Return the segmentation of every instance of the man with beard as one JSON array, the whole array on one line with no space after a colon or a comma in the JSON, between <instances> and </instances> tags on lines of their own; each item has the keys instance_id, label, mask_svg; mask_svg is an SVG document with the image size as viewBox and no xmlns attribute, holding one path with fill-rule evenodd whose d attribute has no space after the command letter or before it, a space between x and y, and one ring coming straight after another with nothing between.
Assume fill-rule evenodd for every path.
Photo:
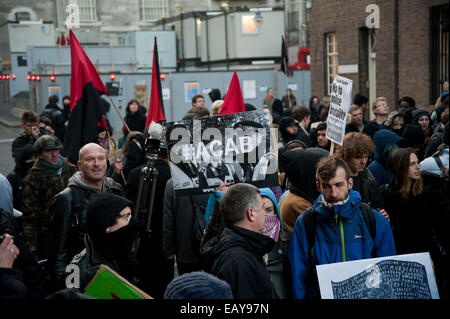
<instances>
[{"instance_id":1,"label":"man with beard","mask_svg":"<svg viewBox=\"0 0 450 319\"><path fill-rule=\"evenodd\" d=\"M68 187L54 197L49 206L49 214L50 218L49 233L50 233L48 267L53 288L63 288L63 284L62 280L65 274L65 269L75 255L85 248L85 244L83 239L87 229L86 222L86 208L92 194L97 193L107 193L119 195L123 195L122 187L109 177L105 177L107 164L105 151L100 145L93 143L89 143L82 147L79 152L79 159L77 163L78 170L69 180Z\"/></svg>"},{"instance_id":2,"label":"man with beard","mask_svg":"<svg viewBox=\"0 0 450 319\"><path fill-rule=\"evenodd\" d=\"M134 248L138 233L137 223L131 216L132 202L123 197L106 193L99 193L92 196L86 210L87 220L87 235L84 239L86 248L73 258L71 264L79 266L80 273L80 288L83 292L87 285L93 278L101 265L106 265L124 277L133 284L137 285L139 281L139 264L134 254Z\"/></svg>"},{"instance_id":3,"label":"man with beard","mask_svg":"<svg viewBox=\"0 0 450 319\"><path fill-rule=\"evenodd\" d=\"M320 160L316 172L317 188L321 193L314 203L312 208L303 213L296 221L290 244L289 255L293 292L293 299L320 298L316 269L316 265L395 255L395 249L392 232L389 224L383 215L373 210L368 211L362 207L360 194L352 190L353 183L348 166L339 156L334 155ZM374 231L374 236L370 233Z\"/></svg>"}]
</instances>

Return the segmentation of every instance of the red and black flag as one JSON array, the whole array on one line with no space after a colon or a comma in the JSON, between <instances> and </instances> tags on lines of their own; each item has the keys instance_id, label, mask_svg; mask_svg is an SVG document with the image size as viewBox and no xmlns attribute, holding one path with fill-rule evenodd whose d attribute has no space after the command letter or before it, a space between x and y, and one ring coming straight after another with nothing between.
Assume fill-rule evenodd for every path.
<instances>
[{"instance_id":1,"label":"red and black flag","mask_svg":"<svg viewBox=\"0 0 450 319\"><path fill-rule=\"evenodd\" d=\"M159 63L157 44L157 39L155 36L154 40L153 59L152 69L151 90L150 98L149 107L145 128L149 127L151 122L155 122L166 121L162 96L162 92L160 76Z\"/></svg>"},{"instance_id":2,"label":"red and black flag","mask_svg":"<svg viewBox=\"0 0 450 319\"><path fill-rule=\"evenodd\" d=\"M68 129L64 143L64 154L71 162L75 163L78 159L78 153L80 148L84 145L96 140L98 132L98 126L107 127L103 117L105 113L105 102L100 95L107 94L107 90L102 81L94 66L86 54L72 31L70 31L71 67L70 106L70 115L68 123Z\"/></svg>"},{"instance_id":3,"label":"red and black flag","mask_svg":"<svg viewBox=\"0 0 450 319\"><path fill-rule=\"evenodd\" d=\"M239 79L237 75L236 70L233 75L227 91L225 97L223 104L220 110L220 115L236 113L241 112L245 112L245 106Z\"/></svg>"},{"instance_id":4,"label":"red and black flag","mask_svg":"<svg viewBox=\"0 0 450 319\"><path fill-rule=\"evenodd\" d=\"M280 70L287 76L289 75L288 64L288 58L286 45L284 37L282 35L281 57L280 68Z\"/></svg>"}]
</instances>

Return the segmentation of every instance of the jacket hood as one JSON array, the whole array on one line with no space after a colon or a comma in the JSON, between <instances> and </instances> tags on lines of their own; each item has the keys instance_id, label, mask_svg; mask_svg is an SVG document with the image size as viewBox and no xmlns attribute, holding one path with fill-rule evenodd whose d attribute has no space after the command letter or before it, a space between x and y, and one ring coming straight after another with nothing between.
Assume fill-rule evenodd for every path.
<instances>
[{"instance_id":1,"label":"jacket hood","mask_svg":"<svg viewBox=\"0 0 450 319\"><path fill-rule=\"evenodd\" d=\"M26 175L33 165L33 163L26 163L26 161L32 158L35 154L35 152L34 152L31 144L26 144L16 155L16 159L15 157L16 162L15 171L23 177L27 176Z\"/></svg>"},{"instance_id":2,"label":"jacket hood","mask_svg":"<svg viewBox=\"0 0 450 319\"><path fill-rule=\"evenodd\" d=\"M303 150L300 149L288 151L282 154L280 158L281 166L289 180L290 184L290 191L293 191L297 195L305 199L312 204L319 194L319 193L316 187L316 179L315 174L317 162L322 158L328 156L329 152L321 148L314 147Z\"/></svg>"},{"instance_id":3,"label":"jacket hood","mask_svg":"<svg viewBox=\"0 0 450 319\"><path fill-rule=\"evenodd\" d=\"M96 188L90 186L86 184L82 178L82 173L81 171L77 171L69 178L68 183L68 187L71 186L77 186L77 187L90 190L94 192L99 192L103 193L106 192L106 187L104 187L107 181L108 177L104 177L103 180L103 184L102 189L101 191Z\"/></svg>"},{"instance_id":4,"label":"jacket hood","mask_svg":"<svg viewBox=\"0 0 450 319\"><path fill-rule=\"evenodd\" d=\"M288 127L297 123L293 117L289 116L285 116L280 119L278 123L279 124L279 128L280 134L284 143L288 143L288 142L297 138L297 134L292 134L286 131L287 127Z\"/></svg>"},{"instance_id":5,"label":"jacket hood","mask_svg":"<svg viewBox=\"0 0 450 319\"><path fill-rule=\"evenodd\" d=\"M423 116L424 115L428 117L430 122L430 127L431 125L431 117L429 112L423 109L417 109L412 112L412 122L418 122L419 118Z\"/></svg>"},{"instance_id":6,"label":"jacket hood","mask_svg":"<svg viewBox=\"0 0 450 319\"><path fill-rule=\"evenodd\" d=\"M323 200L323 196L321 193L316 200L313 205L314 209L319 213L319 216L325 220L334 220L335 216L336 215L343 219L352 219L355 212L355 208L359 208L359 205L361 201L361 195L356 191L350 188L348 200L344 204L340 205L334 205L333 209L326 207Z\"/></svg>"},{"instance_id":7,"label":"jacket hood","mask_svg":"<svg viewBox=\"0 0 450 319\"><path fill-rule=\"evenodd\" d=\"M215 261L221 254L227 250L235 248L240 248L249 252L261 258L266 254L270 252L275 244L275 241L271 238L262 234L245 229L234 225L226 226L221 235L215 237L205 244L204 248L202 250L202 256L205 261L205 270L210 270L212 267Z\"/></svg>"},{"instance_id":8,"label":"jacket hood","mask_svg":"<svg viewBox=\"0 0 450 319\"><path fill-rule=\"evenodd\" d=\"M383 162L387 162L387 153L389 148L393 145L404 139L395 133L390 130L386 129L381 129L374 134L373 140L375 147L374 155L374 159Z\"/></svg>"},{"instance_id":9,"label":"jacket hood","mask_svg":"<svg viewBox=\"0 0 450 319\"><path fill-rule=\"evenodd\" d=\"M280 222L281 228L283 227L282 222L280 215L280 212L279 207L274 194L270 188L261 188L259 189L261 197L265 197L264 196L268 198L272 201L273 204L278 218Z\"/></svg>"}]
</instances>

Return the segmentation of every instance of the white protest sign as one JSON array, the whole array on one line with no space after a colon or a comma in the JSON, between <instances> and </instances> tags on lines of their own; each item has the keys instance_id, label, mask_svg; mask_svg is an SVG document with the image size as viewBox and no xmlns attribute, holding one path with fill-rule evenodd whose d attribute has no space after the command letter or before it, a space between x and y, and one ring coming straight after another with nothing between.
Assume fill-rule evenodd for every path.
<instances>
[{"instance_id":1,"label":"white protest sign","mask_svg":"<svg viewBox=\"0 0 450 319\"><path fill-rule=\"evenodd\" d=\"M332 84L330 100L330 107L327 120L327 124L326 137L331 141L337 144L342 145L345 133L347 113L350 107L353 81L344 77L336 75Z\"/></svg>"},{"instance_id":2,"label":"white protest sign","mask_svg":"<svg viewBox=\"0 0 450 319\"><path fill-rule=\"evenodd\" d=\"M320 290L322 299L439 299L439 296L431 261L429 253L417 253L377 258L365 259L352 261L321 265L316 266Z\"/></svg>"}]
</instances>

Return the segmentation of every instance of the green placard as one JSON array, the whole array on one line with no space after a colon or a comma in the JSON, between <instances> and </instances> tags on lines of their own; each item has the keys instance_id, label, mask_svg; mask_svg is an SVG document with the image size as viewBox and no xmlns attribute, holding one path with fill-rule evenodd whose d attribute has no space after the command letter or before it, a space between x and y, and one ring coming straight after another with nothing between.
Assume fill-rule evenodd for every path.
<instances>
[{"instance_id":1,"label":"green placard","mask_svg":"<svg viewBox=\"0 0 450 319\"><path fill-rule=\"evenodd\" d=\"M151 297L140 290L107 266L101 265L97 273L91 281L86 287L84 293L91 297L99 299L151 299Z\"/></svg>"}]
</instances>

